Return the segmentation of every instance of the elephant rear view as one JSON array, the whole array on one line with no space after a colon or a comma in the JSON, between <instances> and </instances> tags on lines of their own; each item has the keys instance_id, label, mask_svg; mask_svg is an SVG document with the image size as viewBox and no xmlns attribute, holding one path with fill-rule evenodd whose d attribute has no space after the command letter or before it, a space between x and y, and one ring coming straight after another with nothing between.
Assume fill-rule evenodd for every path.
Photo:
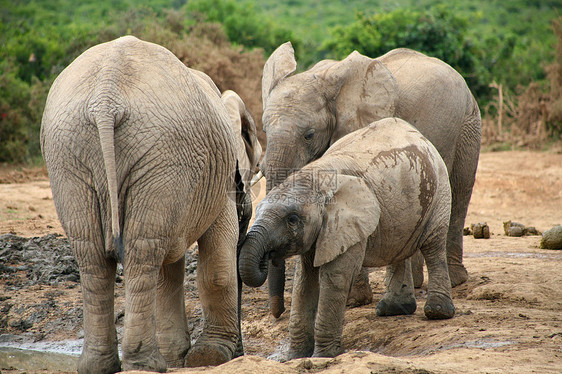
<instances>
[{"instance_id":1,"label":"elephant rear view","mask_svg":"<svg viewBox=\"0 0 562 374\"><path fill-rule=\"evenodd\" d=\"M222 96L210 78L187 67L165 48L128 36L90 48L64 70L51 86L42 120L41 145L50 180L57 213L79 263L84 302L84 345L78 368L79 372L114 372L120 370L113 310L113 291L117 259L123 262L125 285L125 324L122 342L123 370L144 369L165 371L168 366L220 364L232 358L239 337L237 311L236 247L239 227L235 191L244 192L261 153L261 148L257 142L253 120L238 96L231 91ZM197 282L205 319L204 330L192 348L186 322L183 286L186 249L197 240L199 246ZM239 163L250 167L250 173L236 170Z\"/></svg>"}]
</instances>

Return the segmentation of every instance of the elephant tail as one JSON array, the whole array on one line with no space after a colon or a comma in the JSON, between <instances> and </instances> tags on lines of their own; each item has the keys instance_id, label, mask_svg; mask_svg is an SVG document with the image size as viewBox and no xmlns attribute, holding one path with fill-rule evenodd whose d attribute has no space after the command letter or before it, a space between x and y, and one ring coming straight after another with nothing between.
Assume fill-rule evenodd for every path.
<instances>
[{"instance_id":1,"label":"elephant tail","mask_svg":"<svg viewBox=\"0 0 562 374\"><path fill-rule=\"evenodd\" d=\"M109 110L101 110L94 113L95 122L97 125L104 164L106 173L111 215L113 246L119 260L123 263L124 254L124 250L120 227L118 199L118 187L116 165L114 133L115 125L119 122L113 112Z\"/></svg>"}]
</instances>

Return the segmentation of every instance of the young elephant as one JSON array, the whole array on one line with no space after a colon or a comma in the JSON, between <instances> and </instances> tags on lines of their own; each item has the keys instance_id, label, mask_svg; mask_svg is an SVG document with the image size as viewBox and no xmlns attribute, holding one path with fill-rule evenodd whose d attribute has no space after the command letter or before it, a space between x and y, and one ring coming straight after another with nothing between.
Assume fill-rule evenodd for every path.
<instances>
[{"instance_id":1,"label":"young elephant","mask_svg":"<svg viewBox=\"0 0 562 374\"><path fill-rule=\"evenodd\" d=\"M295 276L289 326L290 338L290 358L310 356L335 356L342 352L341 339L346 299L353 280L363 266L370 267L392 265L386 292L378 307L415 310L412 278L407 259L420 249L427 263L429 276L427 301L424 310L426 316L431 319L451 318L454 314L449 276L446 259L446 240L449 222L451 195L446 166L434 146L414 128L399 118L386 118L347 135L332 145L321 158L291 175L280 185L272 190L257 207L255 222L248 233L241 250L239 267L242 280L249 286L260 286L266 280L268 259L274 263L293 255L300 255Z\"/></svg>"},{"instance_id":2,"label":"young elephant","mask_svg":"<svg viewBox=\"0 0 562 374\"><path fill-rule=\"evenodd\" d=\"M134 369L166 371L166 366L215 365L231 359L240 343L237 291L236 253L240 227L244 233L250 213L249 183L261 153L253 120L240 98L232 90L221 94L210 78L202 73L188 68L165 48L127 36L92 48L83 53L58 76L50 90L42 120L41 137L42 150L50 179L57 213L71 244L79 265L84 305L84 344L78 367L79 372L106 373L120 371L114 315L114 285L117 260L123 262L125 289L125 320L121 345L124 371ZM197 240L199 247L197 283L205 321L202 334L191 348L184 301L185 252Z\"/></svg>"}]
</instances>

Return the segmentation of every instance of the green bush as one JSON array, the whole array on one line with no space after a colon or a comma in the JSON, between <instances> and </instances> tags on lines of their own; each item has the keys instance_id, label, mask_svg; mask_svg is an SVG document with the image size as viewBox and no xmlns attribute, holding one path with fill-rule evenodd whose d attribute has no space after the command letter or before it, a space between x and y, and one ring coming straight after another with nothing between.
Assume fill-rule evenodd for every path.
<instances>
[{"instance_id":1,"label":"green bush","mask_svg":"<svg viewBox=\"0 0 562 374\"><path fill-rule=\"evenodd\" d=\"M410 48L445 61L458 71L466 80L473 92L482 99L487 97L489 90L488 84L491 80L488 72L481 62L484 52L474 41L467 37L469 22L467 18L456 15L444 6L437 6L425 11L418 11L407 9L398 9L389 13L382 13L368 16L363 13L357 13L355 22L347 26L339 26L332 29L332 37L325 41L321 48L327 55L338 59L342 59L354 50L371 57L377 57L393 49L403 47Z\"/></svg>"},{"instance_id":2,"label":"green bush","mask_svg":"<svg viewBox=\"0 0 562 374\"><path fill-rule=\"evenodd\" d=\"M272 19L256 8L252 2L248 1L241 2L233 0L192 0L187 3L185 7L188 13L192 15L193 22L214 22L222 24L228 37L231 42L250 48L261 47L269 54L275 50L279 45L289 40L292 40L294 46L298 49L300 44L299 39L288 29L278 26Z\"/></svg>"}]
</instances>

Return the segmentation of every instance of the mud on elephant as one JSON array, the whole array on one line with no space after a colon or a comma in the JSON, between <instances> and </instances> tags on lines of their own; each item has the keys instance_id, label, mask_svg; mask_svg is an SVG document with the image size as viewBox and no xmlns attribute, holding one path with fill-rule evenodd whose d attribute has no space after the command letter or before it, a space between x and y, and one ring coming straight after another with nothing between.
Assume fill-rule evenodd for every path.
<instances>
[{"instance_id":1,"label":"mud on elephant","mask_svg":"<svg viewBox=\"0 0 562 374\"><path fill-rule=\"evenodd\" d=\"M412 313L416 308L413 283L408 259L420 248L428 267L428 295L424 310L426 316L431 319L451 318L454 314L450 282L446 259L446 246L451 200L451 195L446 166L434 146L414 128L401 119L387 117L344 137L332 145L322 157L296 172L277 187L258 205L255 220L242 247L239 266L242 279L249 286L260 286L266 280L268 259L279 260L294 255L300 255L294 280L292 303L289 323L290 343L289 358L309 356L334 356L342 352L341 339L346 301L352 282L362 267L391 265L386 292L377 307L377 314L387 314L390 309L402 309Z\"/></svg>"},{"instance_id":2,"label":"mud on elephant","mask_svg":"<svg viewBox=\"0 0 562 374\"><path fill-rule=\"evenodd\" d=\"M342 61L326 60L320 62L307 71L294 75L296 63L292 46L289 42L279 46L265 63L262 83L263 123L267 136L266 154L260 168L268 180L268 192L292 172L319 158L329 146L342 137L379 119L387 117L399 117L410 123L434 144L446 164L449 175L452 193L449 231L447 237L447 259L452 286L464 283L469 275L462 263L463 227L474 183L479 154L481 133L481 120L478 105L461 75L444 62L408 49L396 49L374 60L355 51ZM282 261L276 266L270 266L268 279L272 314L277 317L283 312L284 265ZM422 262L418 261L414 274L418 287L423 281ZM367 285L366 274L362 272L362 283ZM370 295L368 290L357 294Z\"/></svg>"},{"instance_id":3,"label":"mud on elephant","mask_svg":"<svg viewBox=\"0 0 562 374\"><path fill-rule=\"evenodd\" d=\"M123 262L125 287L125 323L121 345L124 370L138 369L165 371L167 366L219 364L232 358L240 341L237 289L236 253L240 227L247 227L249 182L261 153L253 120L238 95L230 91L222 95L209 77L202 73L188 68L165 48L128 36L93 47L82 54L60 74L50 89L42 121L41 144L50 179L57 213L79 263L84 306L84 344L78 367L78 372L113 372L121 370L114 319L114 284L117 260ZM185 268L185 252L196 240L199 245L197 283L205 320L202 334L192 348L186 318L183 287Z\"/></svg>"}]
</instances>

